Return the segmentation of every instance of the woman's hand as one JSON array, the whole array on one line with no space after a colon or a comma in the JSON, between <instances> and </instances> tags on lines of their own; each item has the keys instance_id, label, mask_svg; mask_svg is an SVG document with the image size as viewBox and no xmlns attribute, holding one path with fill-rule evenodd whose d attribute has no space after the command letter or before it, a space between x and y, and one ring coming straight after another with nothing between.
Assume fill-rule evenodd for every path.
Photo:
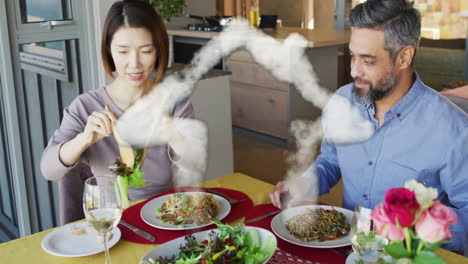
<instances>
[{"instance_id":1,"label":"woman's hand","mask_svg":"<svg viewBox=\"0 0 468 264\"><path fill-rule=\"evenodd\" d=\"M97 142L102 139L111 135L112 133L112 123L116 121L115 114L107 110L104 110L100 112L93 112L88 118L87 123L83 132L82 136L89 146Z\"/></svg>"},{"instance_id":2,"label":"woman's hand","mask_svg":"<svg viewBox=\"0 0 468 264\"><path fill-rule=\"evenodd\" d=\"M71 166L77 162L85 150L98 141L112 134L112 124L116 119L115 114L107 110L104 110L100 112L93 112L88 118L84 131L71 140L63 144L59 151L59 157L62 163L66 166Z\"/></svg>"}]
</instances>

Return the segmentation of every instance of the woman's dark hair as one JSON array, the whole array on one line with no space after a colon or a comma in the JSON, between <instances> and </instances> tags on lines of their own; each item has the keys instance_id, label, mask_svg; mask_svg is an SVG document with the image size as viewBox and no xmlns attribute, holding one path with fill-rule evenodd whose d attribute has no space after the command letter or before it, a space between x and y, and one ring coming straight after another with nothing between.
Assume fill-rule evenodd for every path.
<instances>
[{"instance_id":1,"label":"woman's dark hair","mask_svg":"<svg viewBox=\"0 0 468 264\"><path fill-rule=\"evenodd\" d=\"M103 28L101 46L101 54L104 67L106 72L109 76L114 77L113 73L116 69L111 53L110 46L113 37L115 33L120 27L125 26L139 28L144 28L151 33L154 46L156 50L156 60L155 67L156 71L155 80L156 82L160 80L167 70L169 57L169 42L167 32L163 22L161 18L154 8L145 2L137 0L127 0L125 1L119 1L113 4L108 12Z\"/></svg>"},{"instance_id":2,"label":"woman's dark hair","mask_svg":"<svg viewBox=\"0 0 468 264\"><path fill-rule=\"evenodd\" d=\"M392 61L394 62L399 52L405 47L409 45L413 46L416 50L419 44L421 29L421 20L419 11L413 7L413 3L406 0L370 0L355 6L351 11L349 16L348 23L351 27L358 28L363 28L383 30L385 35L385 48L390 54Z\"/></svg>"}]
</instances>

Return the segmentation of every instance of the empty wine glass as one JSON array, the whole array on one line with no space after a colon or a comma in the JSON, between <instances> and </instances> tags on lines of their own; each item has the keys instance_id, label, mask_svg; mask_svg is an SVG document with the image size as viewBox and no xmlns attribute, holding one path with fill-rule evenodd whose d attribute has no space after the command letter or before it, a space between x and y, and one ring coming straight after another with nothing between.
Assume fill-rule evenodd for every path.
<instances>
[{"instance_id":1,"label":"empty wine glass","mask_svg":"<svg viewBox=\"0 0 468 264\"><path fill-rule=\"evenodd\" d=\"M83 201L84 213L89 224L103 236L105 252L105 264L111 264L107 242L107 233L117 225L121 217L122 211L121 201L119 199L119 191L116 184L116 178L111 176L98 176L87 179L85 182Z\"/></svg>"},{"instance_id":2,"label":"empty wine glass","mask_svg":"<svg viewBox=\"0 0 468 264\"><path fill-rule=\"evenodd\" d=\"M368 208L370 203L368 197L363 197L356 205L354 210L351 228L350 232L352 248L359 258L362 261L366 263L378 263L385 257L384 250L384 246L388 245L388 240L377 233L371 215L372 209Z\"/></svg>"}]
</instances>

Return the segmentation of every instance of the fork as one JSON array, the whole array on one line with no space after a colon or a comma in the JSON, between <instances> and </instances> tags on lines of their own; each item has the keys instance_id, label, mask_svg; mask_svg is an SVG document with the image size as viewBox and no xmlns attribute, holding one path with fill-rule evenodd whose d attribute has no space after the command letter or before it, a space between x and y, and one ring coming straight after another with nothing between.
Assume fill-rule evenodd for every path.
<instances>
[{"instance_id":1,"label":"fork","mask_svg":"<svg viewBox=\"0 0 468 264\"><path fill-rule=\"evenodd\" d=\"M216 194L223 197L223 198L227 199L230 204L233 205L240 203L244 201L245 201L245 199L241 200L234 199L221 192L208 188L204 188L204 190L205 190L212 193Z\"/></svg>"}]
</instances>

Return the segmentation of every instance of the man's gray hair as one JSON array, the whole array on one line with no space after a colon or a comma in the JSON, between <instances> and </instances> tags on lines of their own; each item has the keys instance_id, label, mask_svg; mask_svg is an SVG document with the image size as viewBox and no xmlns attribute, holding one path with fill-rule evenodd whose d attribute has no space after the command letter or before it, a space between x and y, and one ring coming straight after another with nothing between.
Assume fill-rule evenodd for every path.
<instances>
[{"instance_id":1,"label":"man's gray hair","mask_svg":"<svg viewBox=\"0 0 468 264\"><path fill-rule=\"evenodd\" d=\"M419 11L413 7L413 3L406 0L369 0L359 4L352 9L349 16L348 23L351 27L358 28L366 28L370 29L383 30L385 35L385 48L391 55L392 62L394 62L399 52L405 47L409 45L413 46L416 50L419 44L421 29L421 19Z\"/></svg>"}]
</instances>

